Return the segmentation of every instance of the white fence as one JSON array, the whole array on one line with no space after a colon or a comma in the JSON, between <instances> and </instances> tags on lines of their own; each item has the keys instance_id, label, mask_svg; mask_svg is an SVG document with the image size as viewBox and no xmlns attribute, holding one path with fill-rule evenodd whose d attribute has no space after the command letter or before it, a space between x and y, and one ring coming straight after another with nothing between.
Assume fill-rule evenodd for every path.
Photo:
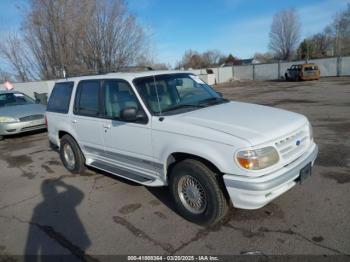
<instances>
[{"instance_id":1,"label":"white fence","mask_svg":"<svg viewBox=\"0 0 350 262\"><path fill-rule=\"evenodd\" d=\"M291 65L296 64L305 63L305 61L294 61L292 62L284 62L264 64L257 64L237 66L227 67L211 68L215 74L217 83L222 83L227 82L232 79L235 80L272 80L281 79L284 75L286 71ZM336 57L317 59L312 59L307 61L310 63L314 63L318 65L320 69L321 73L321 77L338 76L350 76L350 56L346 57ZM200 69L198 70L192 70L193 73L198 74L205 74L207 69Z\"/></svg>"}]
</instances>

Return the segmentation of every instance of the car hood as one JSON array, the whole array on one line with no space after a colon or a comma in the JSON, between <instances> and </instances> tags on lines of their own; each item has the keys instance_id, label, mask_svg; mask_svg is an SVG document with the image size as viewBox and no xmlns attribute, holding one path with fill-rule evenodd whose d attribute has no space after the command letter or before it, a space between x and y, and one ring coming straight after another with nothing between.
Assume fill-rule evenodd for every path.
<instances>
[{"instance_id":1,"label":"car hood","mask_svg":"<svg viewBox=\"0 0 350 262\"><path fill-rule=\"evenodd\" d=\"M10 117L19 118L27 116L41 114L45 114L46 107L44 105L38 104L29 104L25 105L9 106L4 107L0 107L0 116L6 116Z\"/></svg>"},{"instance_id":2,"label":"car hood","mask_svg":"<svg viewBox=\"0 0 350 262\"><path fill-rule=\"evenodd\" d=\"M307 123L306 117L302 115L284 110L260 105L238 102L231 102L208 107L198 110L193 111L180 115L178 120L185 123L199 126L217 131L237 137L247 141L254 146L270 141L291 133Z\"/></svg>"}]
</instances>

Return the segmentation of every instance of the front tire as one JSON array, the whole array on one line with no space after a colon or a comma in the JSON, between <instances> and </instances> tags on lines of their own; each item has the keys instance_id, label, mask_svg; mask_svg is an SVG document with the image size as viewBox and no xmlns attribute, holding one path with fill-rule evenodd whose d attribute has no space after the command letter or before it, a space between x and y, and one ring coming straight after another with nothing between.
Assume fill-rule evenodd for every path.
<instances>
[{"instance_id":1,"label":"front tire","mask_svg":"<svg viewBox=\"0 0 350 262\"><path fill-rule=\"evenodd\" d=\"M170 185L170 190L179 214L189 221L202 225L209 225L214 224L221 220L226 214L228 210L228 203L219 185L217 178L217 174L200 161L192 159L187 159L178 163L172 168L169 179Z\"/></svg>"},{"instance_id":2,"label":"front tire","mask_svg":"<svg viewBox=\"0 0 350 262\"><path fill-rule=\"evenodd\" d=\"M61 140L60 145L60 157L62 162L67 170L74 174L78 174L83 172L85 168L85 158L82 153L78 145L74 139L70 136L68 135L64 135Z\"/></svg>"}]
</instances>

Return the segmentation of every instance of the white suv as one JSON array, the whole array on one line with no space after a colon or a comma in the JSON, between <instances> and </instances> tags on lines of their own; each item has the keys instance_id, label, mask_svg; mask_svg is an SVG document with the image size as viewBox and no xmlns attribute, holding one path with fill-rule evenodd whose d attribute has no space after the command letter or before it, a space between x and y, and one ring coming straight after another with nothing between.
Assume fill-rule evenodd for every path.
<instances>
[{"instance_id":1,"label":"white suv","mask_svg":"<svg viewBox=\"0 0 350 262\"><path fill-rule=\"evenodd\" d=\"M257 209L265 205L311 175L311 168L319 150L313 139L311 126L305 116L283 110L259 105L228 101L193 74L180 71L150 71L136 73L120 73L72 78L56 83L49 100L47 111L48 132L50 141L60 148L60 156L65 167L73 173L80 173L86 165L123 177L147 186L168 186L179 213L187 219L199 224L211 224L216 222L226 214L230 199L234 207L246 209Z\"/></svg>"}]
</instances>

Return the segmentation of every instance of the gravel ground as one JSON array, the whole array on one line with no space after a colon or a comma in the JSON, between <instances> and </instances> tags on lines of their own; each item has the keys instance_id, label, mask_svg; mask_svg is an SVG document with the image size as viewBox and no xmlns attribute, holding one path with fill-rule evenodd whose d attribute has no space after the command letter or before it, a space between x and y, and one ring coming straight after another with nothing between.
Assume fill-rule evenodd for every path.
<instances>
[{"instance_id":1,"label":"gravel ground","mask_svg":"<svg viewBox=\"0 0 350 262\"><path fill-rule=\"evenodd\" d=\"M281 82L277 81L259 82L235 82L215 87L228 99L256 103L295 111L306 115L314 126L314 138L320 147L320 152L311 178L301 186L297 186L262 209L251 211L232 209L228 217L216 227L204 228L188 222L175 213L167 188L147 188L95 170L90 170L80 175L72 175L65 170L59 159L58 153L49 147L46 133L35 133L6 138L0 145L0 255L43 254L72 254L78 258L95 258L99 255L134 254L209 254L214 255L243 254L250 251L256 251L263 254L294 255L327 255L350 254L350 115L350 78L325 78L318 81L306 82Z\"/></svg>"}]
</instances>

